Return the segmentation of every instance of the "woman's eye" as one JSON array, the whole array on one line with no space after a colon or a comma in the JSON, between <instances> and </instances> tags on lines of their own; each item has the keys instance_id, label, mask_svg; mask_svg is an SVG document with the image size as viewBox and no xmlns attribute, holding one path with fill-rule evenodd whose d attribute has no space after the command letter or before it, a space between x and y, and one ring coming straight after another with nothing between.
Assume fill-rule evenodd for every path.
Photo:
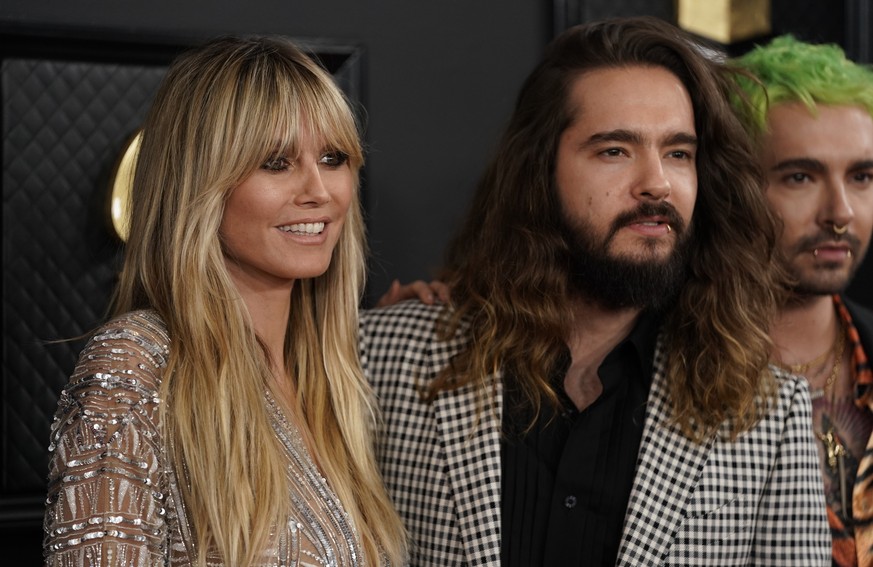
<instances>
[{"instance_id":1,"label":"woman's eye","mask_svg":"<svg viewBox=\"0 0 873 567\"><path fill-rule=\"evenodd\" d=\"M269 171L284 171L288 169L291 165L291 161L283 156L276 156L267 160L260 168Z\"/></svg>"},{"instance_id":2,"label":"woman's eye","mask_svg":"<svg viewBox=\"0 0 873 567\"><path fill-rule=\"evenodd\" d=\"M341 151L331 151L323 154L320 159L320 163L331 167L339 167L345 165L348 161L349 155Z\"/></svg>"}]
</instances>

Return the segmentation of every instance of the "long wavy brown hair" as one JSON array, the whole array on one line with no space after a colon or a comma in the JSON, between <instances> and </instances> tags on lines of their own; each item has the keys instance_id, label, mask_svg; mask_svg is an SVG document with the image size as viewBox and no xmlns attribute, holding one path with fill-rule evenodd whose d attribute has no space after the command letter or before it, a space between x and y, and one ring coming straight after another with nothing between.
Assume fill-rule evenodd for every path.
<instances>
[{"instance_id":1,"label":"long wavy brown hair","mask_svg":"<svg viewBox=\"0 0 873 567\"><path fill-rule=\"evenodd\" d=\"M448 337L469 324L470 344L429 388L429 398L441 391L473 383L484 393L495 385L489 378L498 368L538 413L545 407L557 408L558 398L550 379L567 349L565 341L574 322L569 313L569 244L560 232L560 208L554 178L558 140L573 118L567 94L576 77L591 69L636 66L665 67L682 81L692 100L698 137L697 166L699 190L691 225L688 277L674 307L664 317L663 333L673 424L689 437L698 441L713 433L730 418L732 438L755 425L775 391L775 381L767 369L771 345L767 329L784 288L783 275L772 268L777 226L763 199L763 179L749 139L731 109L729 95L735 87L728 69L707 56L702 46L672 25L649 17L611 20L571 28L553 41L540 64L525 81L508 126L475 195L467 219L450 246L441 277L451 285L454 308L446 311L439 332Z\"/></svg>"}]
</instances>

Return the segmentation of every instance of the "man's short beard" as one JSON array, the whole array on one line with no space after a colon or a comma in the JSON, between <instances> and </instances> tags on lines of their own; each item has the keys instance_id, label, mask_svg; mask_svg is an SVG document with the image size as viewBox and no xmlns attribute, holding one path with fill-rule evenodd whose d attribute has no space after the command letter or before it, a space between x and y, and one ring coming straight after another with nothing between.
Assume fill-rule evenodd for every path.
<instances>
[{"instance_id":1,"label":"man's short beard","mask_svg":"<svg viewBox=\"0 0 873 567\"><path fill-rule=\"evenodd\" d=\"M590 225L573 221L562 214L561 230L569 252L568 282L571 293L576 293L596 302L607 309L633 308L654 311L661 310L674 302L687 278L688 256L690 233L682 219L671 205L664 203L644 204L634 211L622 215L614 221L607 236L600 241ZM639 218L651 216L663 216L667 218L676 239L675 247L665 260L635 260L613 256L608 252L609 244L618 230ZM642 245L654 249L657 244L653 241Z\"/></svg>"},{"instance_id":2,"label":"man's short beard","mask_svg":"<svg viewBox=\"0 0 873 567\"><path fill-rule=\"evenodd\" d=\"M803 298L811 298L821 296L828 296L844 292L853 278L851 274L842 280L832 283L820 283L809 278L801 278L796 270L790 270L790 275L794 279L795 283L791 290L798 299Z\"/></svg>"},{"instance_id":3,"label":"man's short beard","mask_svg":"<svg viewBox=\"0 0 873 567\"><path fill-rule=\"evenodd\" d=\"M795 281L791 291L799 301L819 296L827 296L844 292L852 280L863 260L862 244L856 235L850 233L842 236L841 240L848 244L854 258L856 259L845 276L841 279L834 280L828 277L827 272L832 270L836 271L841 269L841 265L837 263L820 265L816 270L821 277L816 277L815 273L810 277L803 277L802 269L795 269L788 259L783 260L790 277ZM804 237L791 246L790 250L783 252L789 259L808 253L819 245L824 245L832 241L835 237L829 232L823 231L815 235Z\"/></svg>"}]
</instances>

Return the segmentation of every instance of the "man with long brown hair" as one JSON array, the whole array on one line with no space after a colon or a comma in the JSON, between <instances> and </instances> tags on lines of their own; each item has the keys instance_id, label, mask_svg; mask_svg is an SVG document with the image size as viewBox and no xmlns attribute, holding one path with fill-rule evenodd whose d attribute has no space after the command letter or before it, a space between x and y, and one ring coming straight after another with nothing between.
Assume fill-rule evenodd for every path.
<instances>
[{"instance_id":1,"label":"man with long brown hair","mask_svg":"<svg viewBox=\"0 0 873 567\"><path fill-rule=\"evenodd\" d=\"M688 36L667 23L640 18L577 26L558 37L523 86L507 130L475 196L469 216L451 246L443 277L452 289L453 302L445 306L408 302L370 312L362 319L361 348L363 366L378 395L385 416L378 455L390 493L413 538L413 565L434 565L827 565L829 542L810 420L810 400L804 381L767 365L772 350L767 327L780 301L782 276L771 267L778 230L762 196L763 181L749 142L727 99L733 84L724 66L708 60Z\"/></svg>"}]
</instances>

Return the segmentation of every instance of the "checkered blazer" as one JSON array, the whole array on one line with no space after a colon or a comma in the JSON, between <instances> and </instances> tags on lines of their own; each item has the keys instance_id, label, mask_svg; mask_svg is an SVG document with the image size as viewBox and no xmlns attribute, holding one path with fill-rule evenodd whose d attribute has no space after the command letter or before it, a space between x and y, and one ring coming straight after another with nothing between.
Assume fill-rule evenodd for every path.
<instances>
[{"instance_id":1,"label":"checkered blazer","mask_svg":"<svg viewBox=\"0 0 873 567\"><path fill-rule=\"evenodd\" d=\"M767 417L733 443L718 439L699 445L663 425L669 414L662 351L657 349L655 368L639 456L617 561L620 566L730 566L734 565L799 566L830 565L830 541L816 451L811 429L811 409L806 382L780 373L778 402ZM441 393L433 403L423 403L419 392L465 346L465 337L439 342L433 328L440 309L412 301L362 314L360 344L363 368L376 392L385 419L377 448L386 484L413 540L412 566L497 566L500 558L501 419L502 393L498 376L492 377L495 387L481 414L477 412L477 392L471 387Z\"/></svg>"}]
</instances>

